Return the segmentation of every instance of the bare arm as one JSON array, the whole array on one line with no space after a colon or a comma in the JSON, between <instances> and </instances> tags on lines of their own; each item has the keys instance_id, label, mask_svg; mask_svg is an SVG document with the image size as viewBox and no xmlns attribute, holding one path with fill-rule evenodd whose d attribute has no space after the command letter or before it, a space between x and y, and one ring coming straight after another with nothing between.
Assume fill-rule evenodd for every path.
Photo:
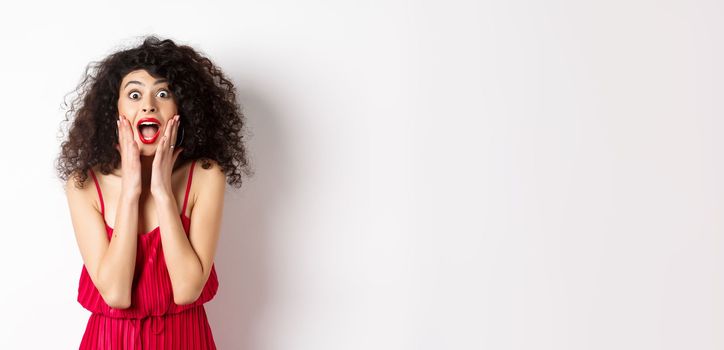
<instances>
[{"instance_id":1,"label":"bare arm","mask_svg":"<svg viewBox=\"0 0 724 350\"><path fill-rule=\"evenodd\" d=\"M216 163L212 162L213 166L209 169L197 168L194 173L194 182L200 190L191 215L191 225L188 238L184 230L179 215L179 210L172 194L155 197L157 210L161 229L161 237L164 254L173 290L174 302L179 305L194 303L200 295L209 277L220 232L225 184L225 176Z\"/></svg>"},{"instance_id":2,"label":"bare arm","mask_svg":"<svg viewBox=\"0 0 724 350\"><path fill-rule=\"evenodd\" d=\"M107 249L99 265L97 275L100 282L111 291L111 295L116 295L120 308L128 308L131 303L132 284L134 276L138 239L137 229L138 225L139 195L122 193L119 199L113 234Z\"/></svg>"},{"instance_id":3,"label":"bare arm","mask_svg":"<svg viewBox=\"0 0 724 350\"><path fill-rule=\"evenodd\" d=\"M159 196L155 197L157 213L160 225L162 245L173 292L174 302L179 305L192 303L195 299L192 294L194 294L202 272L201 264L197 255L194 251L189 242L184 231L181 220L178 214L179 210L173 195L169 196Z\"/></svg>"},{"instance_id":4,"label":"bare arm","mask_svg":"<svg viewBox=\"0 0 724 350\"><path fill-rule=\"evenodd\" d=\"M97 198L97 193L90 176L82 189L75 188L74 184L75 180L71 177L66 184L65 189L76 238L85 266L91 279L106 303L113 308L121 309L129 307L131 303L131 290L135 265L137 246L137 234L139 197L136 193L121 194L119 201L113 235L110 241L107 236L104 220L93 198Z\"/></svg>"}]
</instances>

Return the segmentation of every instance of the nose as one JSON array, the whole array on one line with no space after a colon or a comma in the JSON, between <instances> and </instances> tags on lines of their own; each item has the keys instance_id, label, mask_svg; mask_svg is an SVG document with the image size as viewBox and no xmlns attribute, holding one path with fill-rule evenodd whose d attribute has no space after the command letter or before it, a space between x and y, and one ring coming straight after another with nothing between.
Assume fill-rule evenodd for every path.
<instances>
[{"instance_id":1,"label":"nose","mask_svg":"<svg viewBox=\"0 0 724 350\"><path fill-rule=\"evenodd\" d=\"M142 110L145 113L151 113L156 112L155 103L154 99L151 97L144 99Z\"/></svg>"}]
</instances>

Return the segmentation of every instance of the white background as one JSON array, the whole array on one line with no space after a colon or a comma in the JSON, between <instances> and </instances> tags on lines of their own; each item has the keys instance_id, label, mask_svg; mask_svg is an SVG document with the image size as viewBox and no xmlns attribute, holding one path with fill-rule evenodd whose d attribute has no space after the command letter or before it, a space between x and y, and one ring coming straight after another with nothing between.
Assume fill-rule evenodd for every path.
<instances>
[{"instance_id":1,"label":"white background","mask_svg":"<svg viewBox=\"0 0 724 350\"><path fill-rule=\"evenodd\" d=\"M135 43L138 36L154 33L196 47L218 64L236 85L253 136L248 143L257 175L240 190L229 187L216 263L221 288L207 310L218 348L263 350L414 349L722 349L724 345L724 280L722 251L724 222L724 122L721 105L724 90L723 3L715 1L389 1L125 2L22 2L0 11L0 107L2 111L1 235L0 342L1 349L77 349L90 313L75 301L82 262L74 237L64 192L52 165L58 153L63 97L75 88L87 64Z\"/></svg>"}]
</instances>

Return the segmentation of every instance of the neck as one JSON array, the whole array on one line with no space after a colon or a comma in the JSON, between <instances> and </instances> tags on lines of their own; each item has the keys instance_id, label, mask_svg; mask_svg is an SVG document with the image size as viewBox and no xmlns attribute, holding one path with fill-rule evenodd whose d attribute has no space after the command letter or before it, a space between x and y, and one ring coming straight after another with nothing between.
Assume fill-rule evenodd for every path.
<instances>
[{"instance_id":1,"label":"neck","mask_svg":"<svg viewBox=\"0 0 724 350\"><path fill-rule=\"evenodd\" d=\"M140 158L141 170L142 192L150 192L150 187L152 171L152 166L154 158L154 155L147 156L141 155Z\"/></svg>"},{"instance_id":2,"label":"neck","mask_svg":"<svg viewBox=\"0 0 724 350\"><path fill-rule=\"evenodd\" d=\"M141 172L142 190L142 194L150 194L150 186L152 174L152 169L153 165L154 155L146 156L142 155L140 156ZM180 165L181 158L179 157L173 167L172 172L177 170ZM112 173L120 177L121 175L121 169L120 167L113 170Z\"/></svg>"}]
</instances>

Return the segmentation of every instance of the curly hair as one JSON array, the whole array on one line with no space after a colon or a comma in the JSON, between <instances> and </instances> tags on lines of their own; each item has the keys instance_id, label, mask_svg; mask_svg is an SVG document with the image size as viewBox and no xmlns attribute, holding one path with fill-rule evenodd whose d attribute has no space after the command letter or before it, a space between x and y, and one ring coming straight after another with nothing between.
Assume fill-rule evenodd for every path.
<instances>
[{"instance_id":1,"label":"curly hair","mask_svg":"<svg viewBox=\"0 0 724 350\"><path fill-rule=\"evenodd\" d=\"M184 134L182 146L185 150L178 156L181 163L191 159L202 159L202 168L207 169L211 166L208 159L216 160L225 174L229 184L238 188L242 185L242 173L248 176L252 175L244 141L245 127L245 117L236 101L236 90L233 84L211 60L187 45L178 45L169 39L162 40L154 35L143 37L143 42L136 47L116 52L99 61L89 63L76 90L77 95L70 105L64 100L65 124L74 117L65 139L60 146L61 150L55 165L60 178L66 181L73 175L76 180L76 186L81 187L88 177L88 170L97 164L104 175L119 167L122 158L113 144L117 142L116 127L120 84L126 74L137 69L144 69L152 76L166 78L183 122Z\"/></svg>"}]
</instances>

